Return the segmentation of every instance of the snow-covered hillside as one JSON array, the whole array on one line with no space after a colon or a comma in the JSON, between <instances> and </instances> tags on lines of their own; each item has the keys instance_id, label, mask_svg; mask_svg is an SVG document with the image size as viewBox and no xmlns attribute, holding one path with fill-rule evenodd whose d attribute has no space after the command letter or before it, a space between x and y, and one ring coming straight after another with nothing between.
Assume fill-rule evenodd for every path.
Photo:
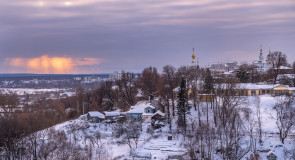
<instances>
[{"instance_id":1,"label":"snow-covered hillside","mask_svg":"<svg viewBox=\"0 0 295 160\"><path fill-rule=\"evenodd\" d=\"M131 142L131 147L126 143L124 143L124 139L116 135L116 128L119 125L115 123L111 124L103 123L90 123L82 118L77 118L79 119L69 121L55 126L53 128L58 131L63 131L66 133L68 141L82 149L87 150L92 149L91 159L131 159L135 157L150 157L153 159L167 159L169 156L178 159L187 157L188 148L186 147L188 139L184 139L183 134L172 133L172 140L168 140L167 138L170 134L168 125L159 129L152 129L150 123L143 123L139 138L137 148L134 142ZM261 146L258 142L257 134L254 134L257 153L259 154L261 159L266 160L267 153L271 151L277 155L279 159L290 159L294 155L295 147L295 130L293 127L290 133L284 144L281 143L278 134L278 130L275 119L273 118L275 113L272 108L276 102L276 98L271 96L263 95L265 96L260 96L260 101L262 121L262 128L263 134L262 138L263 142ZM244 105L252 110L253 114L255 111L255 97L247 97ZM198 120L198 112L192 107L190 112L190 116L187 118L189 123L194 122ZM206 102L202 102L200 106L202 120L206 122L206 109L208 104ZM253 121L254 127L254 133L256 133L255 127L256 127L257 120L254 116L252 121L245 122L245 129ZM172 131L176 129L176 125L177 115L172 120ZM222 158L219 152L215 152L214 160L222 159ZM245 147L250 143L247 143L249 134L244 136L246 143L241 147ZM249 158L253 152L249 151L242 159ZM210 123L213 123L212 112L210 112ZM123 127L129 127L123 124L122 123ZM130 127L135 127L131 125Z\"/></svg>"}]
</instances>

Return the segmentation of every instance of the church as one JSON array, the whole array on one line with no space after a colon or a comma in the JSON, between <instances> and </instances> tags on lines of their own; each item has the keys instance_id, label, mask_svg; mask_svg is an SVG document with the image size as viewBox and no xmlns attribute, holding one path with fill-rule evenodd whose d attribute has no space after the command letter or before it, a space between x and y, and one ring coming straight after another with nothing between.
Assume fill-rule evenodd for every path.
<instances>
[{"instance_id":1,"label":"church","mask_svg":"<svg viewBox=\"0 0 295 160\"><path fill-rule=\"evenodd\" d=\"M259 60L258 61L254 61L253 63L256 67L257 71L262 72L266 72L268 70L268 66L265 60L264 59L262 51L262 47L260 50Z\"/></svg>"}]
</instances>

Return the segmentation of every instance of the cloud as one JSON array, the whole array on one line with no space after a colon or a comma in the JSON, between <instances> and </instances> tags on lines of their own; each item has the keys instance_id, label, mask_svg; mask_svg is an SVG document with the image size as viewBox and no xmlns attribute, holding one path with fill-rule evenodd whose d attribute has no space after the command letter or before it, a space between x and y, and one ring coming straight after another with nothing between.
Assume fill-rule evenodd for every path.
<instances>
[{"instance_id":1,"label":"cloud","mask_svg":"<svg viewBox=\"0 0 295 160\"><path fill-rule=\"evenodd\" d=\"M46 73L44 74L53 73L61 74L68 73L76 73L78 67L92 67L92 66L100 64L103 60L98 58L81 58L61 57L49 57L48 55L44 55L40 57L30 58L6 58L5 60L6 64L15 69L19 69L22 71L33 73Z\"/></svg>"},{"instance_id":2,"label":"cloud","mask_svg":"<svg viewBox=\"0 0 295 160\"><path fill-rule=\"evenodd\" d=\"M67 72L98 73L100 68L103 72L111 72L115 70L127 69L138 70L151 65L159 67L165 64L182 65L190 61L190 50L194 47L199 49L201 63L206 65L208 61L223 59L240 60L244 59L243 55L248 55L251 60L256 59L256 52L256 46L263 45L284 51L289 57L294 59L294 52L295 23L294 0L250 0L246 1L226 0L185 0L181 1L171 0L152 0L146 1L126 0L122 1L118 0L15 0L11 1L0 1L0 63L8 57L17 57L8 59L6 65L11 68L0 67L3 71L12 70L11 72L63 73ZM41 53L62 53L70 57L58 57L63 59L54 59L54 55L50 54L45 58L39 57ZM88 57L99 57L111 61L96 68L98 59ZM246 54L239 52L227 54L231 50L245 51ZM89 58L76 58L82 55Z\"/></svg>"}]
</instances>

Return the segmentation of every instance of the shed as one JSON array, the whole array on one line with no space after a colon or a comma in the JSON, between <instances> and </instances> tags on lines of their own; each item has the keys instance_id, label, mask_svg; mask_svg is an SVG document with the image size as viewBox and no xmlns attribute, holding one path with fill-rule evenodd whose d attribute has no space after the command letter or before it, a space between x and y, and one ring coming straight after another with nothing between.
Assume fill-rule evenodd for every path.
<instances>
[{"instance_id":1,"label":"shed","mask_svg":"<svg viewBox=\"0 0 295 160\"><path fill-rule=\"evenodd\" d=\"M118 117L122 116L120 112L105 112L103 113L105 116L105 122L110 123L114 123L118 118Z\"/></svg>"},{"instance_id":2,"label":"shed","mask_svg":"<svg viewBox=\"0 0 295 160\"><path fill-rule=\"evenodd\" d=\"M154 128L162 128L160 127L165 126L165 114L159 110L151 116L152 123L151 123Z\"/></svg>"},{"instance_id":3,"label":"shed","mask_svg":"<svg viewBox=\"0 0 295 160\"><path fill-rule=\"evenodd\" d=\"M267 153L267 160L277 160L277 157L274 152L270 151Z\"/></svg>"},{"instance_id":4,"label":"shed","mask_svg":"<svg viewBox=\"0 0 295 160\"><path fill-rule=\"evenodd\" d=\"M152 119L159 120L164 120L165 118L165 113L164 113L159 110L152 115Z\"/></svg>"},{"instance_id":5,"label":"shed","mask_svg":"<svg viewBox=\"0 0 295 160\"><path fill-rule=\"evenodd\" d=\"M105 118L105 115L97 111L91 111L87 113L87 120L91 122L96 123L102 122Z\"/></svg>"}]
</instances>

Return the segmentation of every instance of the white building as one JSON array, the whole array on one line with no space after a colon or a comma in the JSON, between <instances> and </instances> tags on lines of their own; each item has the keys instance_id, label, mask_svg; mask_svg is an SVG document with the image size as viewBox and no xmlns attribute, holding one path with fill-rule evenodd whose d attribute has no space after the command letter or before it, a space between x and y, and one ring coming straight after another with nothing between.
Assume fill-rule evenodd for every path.
<instances>
[{"instance_id":1,"label":"white building","mask_svg":"<svg viewBox=\"0 0 295 160\"><path fill-rule=\"evenodd\" d=\"M268 69L269 68L263 56L262 49L260 49L259 61L258 59L258 61L254 61L253 63L256 67L256 69L260 72L266 72Z\"/></svg>"},{"instance_id":2,"label":"white building","mask_svg":"<svg viewBox=\"0 0 295 160\"><path fill-rule=\"evenodd\" d=\"M121 78L121 73L120 73L116 71L113 73L109 74L109 79L113 81L117 80Z\"/></svg>"}]
</instances>

